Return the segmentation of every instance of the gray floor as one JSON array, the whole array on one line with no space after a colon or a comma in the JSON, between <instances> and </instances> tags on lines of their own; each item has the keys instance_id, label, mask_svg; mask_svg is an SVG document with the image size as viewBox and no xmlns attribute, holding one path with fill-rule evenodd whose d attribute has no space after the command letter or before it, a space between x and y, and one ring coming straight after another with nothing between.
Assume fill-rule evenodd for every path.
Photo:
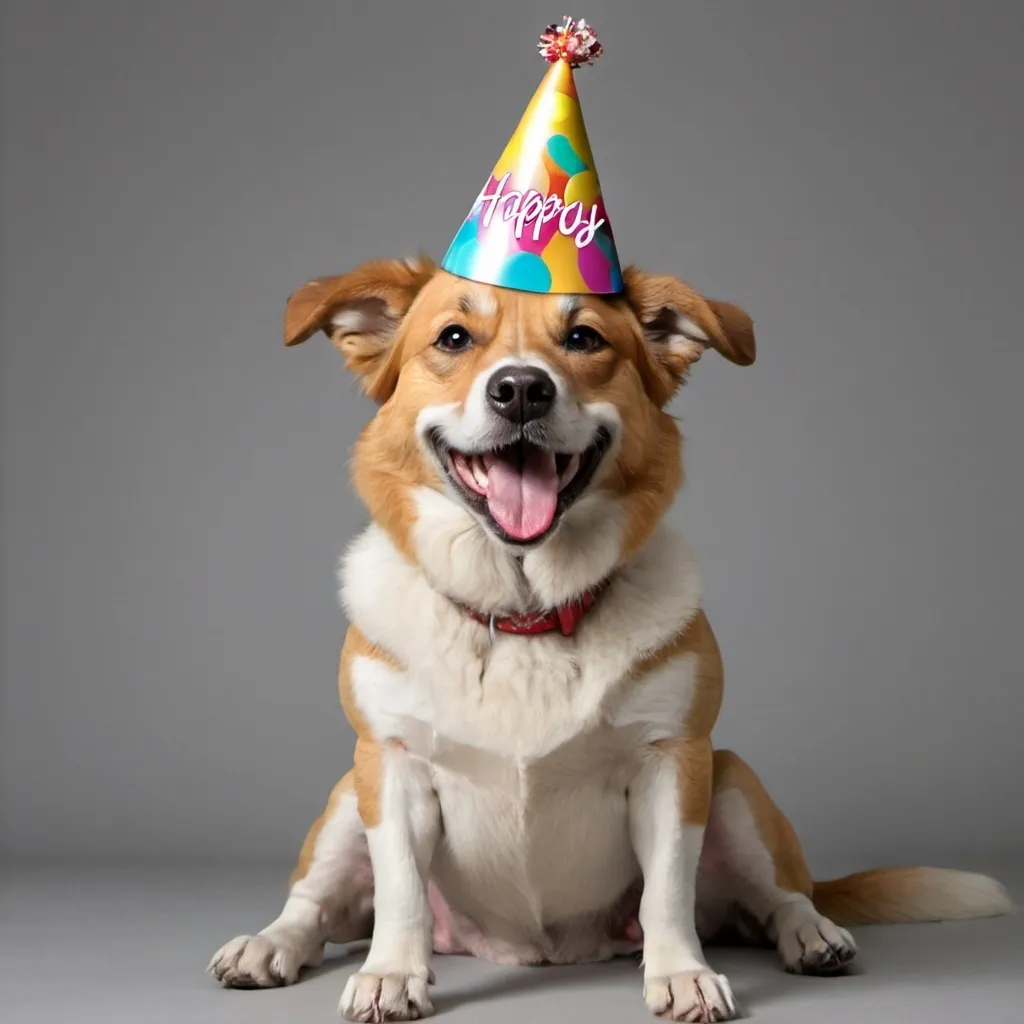
<instances>
[{"instance_id":1,"label":"gray floor","mask_svg":"<svg viewBox=\"0 0 1024 1024\"><path fill-rule=\"evenodd\" d=\"M229 869L61 870L5 867L0 878L0 1019L18 1024L55 1021L148 1024L185 1021L202 1024L331 1022L345 980L360 958L332 948L327 963L290 989L265 991L224 991L202 972L213 950L235 934L258 929L276 914L282 898L283 872ZM835 979L794 978L779 970L770 952L710 949L711 964L728 975L748 1015L756 1021L822 1024L971 1021L1024 1022L1024 913L1010 917L980 922L860 929L855 933L861 948L857 973ZM460 958L438 958L433 996L440 1019L462 1022L485 1020L494 1024L575 1020L641 1024L649 1019L640 998L641 975L635 963L626 961L578 968L500 968ZM997 869L1019 904L1024 901L1024 873Z\"/></svg>"}]
</instances>

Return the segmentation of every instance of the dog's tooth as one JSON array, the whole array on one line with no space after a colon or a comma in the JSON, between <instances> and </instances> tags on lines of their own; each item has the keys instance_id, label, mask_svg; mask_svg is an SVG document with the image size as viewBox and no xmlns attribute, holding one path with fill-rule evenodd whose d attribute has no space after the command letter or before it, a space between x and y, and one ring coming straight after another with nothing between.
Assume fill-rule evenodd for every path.
<instances>
[{"instance_id":1,"label":"dog's tooth","mask_svg":"<svg viewBox=\"0 0 1024 1024\"><path fill-rule=\"evenodd\" d=\"M477 483L481 488L486 489L488 485L488 474L482 458L478 454L472 458L471 466L474 478Z\"/></svg>"},{"instance_id":2,"label":"dog's tooth","mask_svg":"<svg viewBox=\"0 0 1024 1024\"><path fill-rule=\"evenodd\" d=\"M573 454L560 478L560 489L566 487L573 479L579 470L581 460L579 454Z\"/></svg>"}]
</instances>

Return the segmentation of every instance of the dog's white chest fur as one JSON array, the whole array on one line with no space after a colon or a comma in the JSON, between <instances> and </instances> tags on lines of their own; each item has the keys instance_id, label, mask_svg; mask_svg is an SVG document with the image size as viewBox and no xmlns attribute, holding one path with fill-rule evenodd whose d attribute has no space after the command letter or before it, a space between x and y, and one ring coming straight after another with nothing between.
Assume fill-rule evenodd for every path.
<instances>
[{"instance_id":1,"label":"dog's white chest fur","mask_svg":"<svg viewBox=\"0 0 1024 1024\"><path fill-rule=\"evenodd\" d=\"M401 557L379 529L371 526L350 552L343 569L343 599L353 623L402 667L369 657L356 658L351 669L352 695L377 740L395 739L430 763L444 821L444 838L435 858L434 874L462 911L527 935L533 930L606 908L638 875L628 836L625 793L638 753L646 742L678 734L692 697L695 665L685 656L638 680L630 678L636 663L679 633L696 613L699 588L695 566L685 546L666 532L658 535L631 564L624 567L572 637L498 635L492 640L487 630L432 587L419 570Z\"/></svg>"}]
</instances>

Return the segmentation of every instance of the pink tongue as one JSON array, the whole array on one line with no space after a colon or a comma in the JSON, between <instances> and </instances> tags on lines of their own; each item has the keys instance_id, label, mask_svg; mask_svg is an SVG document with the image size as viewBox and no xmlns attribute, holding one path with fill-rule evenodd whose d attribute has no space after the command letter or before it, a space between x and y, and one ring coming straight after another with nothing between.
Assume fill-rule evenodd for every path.
<instances>
[{"instance_id":1,"label":"pink tongue","mask_svg":"<svg viewBox=\"0 0 1024 1024\"><path fill-rule=\"evenodd\" d=\"M556 511L558 495L558 477L554 453L529 446L521 470L517 463L491 457L485 457L488 480L487 499L490 513L506 534L516 540L527 541L544 533L552 524Z\"/></svg>"}]
</instances>

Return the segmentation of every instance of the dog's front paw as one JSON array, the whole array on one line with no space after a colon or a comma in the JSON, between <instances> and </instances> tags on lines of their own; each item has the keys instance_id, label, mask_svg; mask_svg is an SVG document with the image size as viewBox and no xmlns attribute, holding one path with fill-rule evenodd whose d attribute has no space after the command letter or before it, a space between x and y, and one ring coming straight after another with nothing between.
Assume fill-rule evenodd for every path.
<instances>
[{"instance_id":1,"label":"dog's front paw","mask_svg":"<svg viewBox=\"0 0 1024 1024\"><path fill-rule=\"evenodd\" d=\"M786 970L791 973L815 975L830 975L842 973L858 952L856 943L848 931L839 927L823 916L816 914L812 916L795 917L779 922L777 946Z\"/></svg>"},{"instance_id":2,"label":"dog's front paw","mask_svg":"<svg viewBox=\"0 0 1024 1024\"><path fill-rule=\"evenodd\" d=\"M739 1015L737 1005L728 982L724 976L707 969L677 973L669 976L656 976L645 980L644 991L645 1002L653 1014L662 1019L706 1024L736 1019Z\"/></svg>"},{"instance_id":3,"label":"dog's front paw","mask_svg":"<svg viewBox=\"0 0 1024 1024\"><path fill-rule=\"evenodd\" d=\"M316 953L299 948L296 944L274 941L263 935L241 935L226 944L213 956L207 969L225 987L244 988L266 988L294 984L303 966L315 964L318 959ZM318 958L322 959L322 948Z\"/></svg>"},{"instance_id":4,"label":"dog's front paw","mask_svg":"<svg viewBox=\"0 0 1024 1024\"><path fill-rule=\"evenodd\" d=\"M428 995L428 985L432 978L429 972L426 976L397 973L377 974L362 970L350 977L341 999L338 1012L345 1020L355 1022L374 1022L417 1020L431 1015L434 1011Z\"/></svg>"}]
</instances>

